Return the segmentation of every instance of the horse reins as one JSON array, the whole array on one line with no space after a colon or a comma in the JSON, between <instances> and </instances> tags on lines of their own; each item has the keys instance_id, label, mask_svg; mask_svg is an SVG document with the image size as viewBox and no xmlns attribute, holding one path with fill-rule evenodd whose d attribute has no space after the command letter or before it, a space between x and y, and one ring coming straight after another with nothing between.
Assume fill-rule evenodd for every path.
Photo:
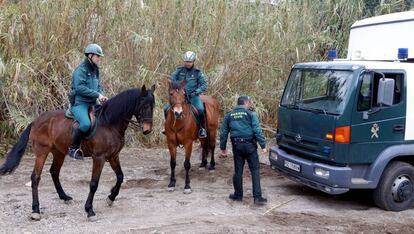
<instances>
[{"instance_id":1,"label":"horse reins","mask_svg":"<svg viewBox=\"0 0 414 234\"><path fill-rule=\"evenodd\" d=\"M150 122L152 122L152 118L145 118L141 116L143 116L142 112L143 112L142 104L141 103L139 107L140 113L137 120L127 119L126 120L130 125L131 123L131 128L134 130L139 131L143 129L143 124L147 119Z\"/></svg>"}]
</instances>

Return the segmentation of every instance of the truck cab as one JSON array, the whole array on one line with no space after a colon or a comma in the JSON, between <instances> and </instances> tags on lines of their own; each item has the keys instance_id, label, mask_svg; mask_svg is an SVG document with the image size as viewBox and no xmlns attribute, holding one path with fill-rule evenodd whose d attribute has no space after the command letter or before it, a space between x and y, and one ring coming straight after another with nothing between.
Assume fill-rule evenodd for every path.
<instances>
[{"instance_id":1,"label":"truck cab","mask_svg":"<svg viewBox=\"0 0 414 234\"><path fill-rule=\"evenodd\" d=\"M414 204L414 64L409 52L414 54L413 33L404 29L414 26L414 12L405 12L370 18L356 22L351 28L347 58L334 61L322 62L300 63L293 66L279 105L276 141L278 145L271 148L269 155L271 166L287 177L321 191L331 194L341 194L353 189L374 189L373 197L376 204L383 209L397 211L410 209Z\"/></svg>"}]
</instances>

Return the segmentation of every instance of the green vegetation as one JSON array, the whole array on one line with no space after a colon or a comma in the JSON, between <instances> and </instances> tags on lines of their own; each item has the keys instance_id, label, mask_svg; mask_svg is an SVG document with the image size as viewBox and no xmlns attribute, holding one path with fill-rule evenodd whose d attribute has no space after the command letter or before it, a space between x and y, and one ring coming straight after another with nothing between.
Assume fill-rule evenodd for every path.
<instances>
[{"instance_id":1,"label":"green vegetation","mask_svg":"<svg viewBox=\"0 0 414 234\"><path fill-rule=\"evenodd\" d=\"M166 85L165 81L176 66L181 65L181 54L188 49L198 53L197 65L205 72L209 83L209 94L217 97L224 111L229 110L239 94L245 93L253 96L261 121L274 127L279 97L291 67L295 62L324 60L328 49L335 48L342 57L346 54L347 40L350 26L355 20L374 15L407 10L413 6L412 1L402 0L306 0L288 1L278 0L276 5L245 0L90 0L61 0L57 1L47 0L0 1L0 155L6 139L13 139L41 112L68 107L67 95L73 70L83 59L82 49L90 42L100 43L106 55L101 66L104 91L110 97L122 90L147 84L157 83L157 107L155 111L155 128L153 134L145 138L133 131L128 131L128 144L157 144L164 139L160 133L163 124L162 105L167 100Z\"/></svg>"}]
</instances>

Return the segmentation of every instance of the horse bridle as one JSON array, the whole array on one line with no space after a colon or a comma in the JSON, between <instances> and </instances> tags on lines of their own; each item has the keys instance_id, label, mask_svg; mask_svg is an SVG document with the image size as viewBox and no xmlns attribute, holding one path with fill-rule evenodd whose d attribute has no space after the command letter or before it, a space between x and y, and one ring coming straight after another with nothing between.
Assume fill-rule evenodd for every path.
<instances>
[{"instance_id":1,"label":"horse bridle","mask_svg":"<svg viewBox=\"0 0 414 234\"><path fill-rule=\"evenodd\" d=\"M176 105L180 105L185 106L183 105L188 104L187 101L186 97L184 101L185 102L179 102L172 104L171 103L171 95L169 95L169 102L171 106L169 109L174 115L174 122L173 126L174 126L177 119L175 116L174 112L173 111L173 110ZM183 113L182 117L185 117L185 114L187 113ZM180 90L176 89L177 92Z\"/></svg>"},{"instance_id":2,"label":"horse bridle","mask_svg":"<svg viewBox=\"0 0 414 234\"><path fill-rule=\"evenodd\" d=\"M131 124L131 127L132 129L140 131L143 130L143 125L145 121L152 122L153 118L147 118L143 117L143 105L144 104L140 103L139 107L138 107L140 111L137 117L136 116L137 120L131 120L133 119L125 120Z\"/></svg>"}]
</instances>

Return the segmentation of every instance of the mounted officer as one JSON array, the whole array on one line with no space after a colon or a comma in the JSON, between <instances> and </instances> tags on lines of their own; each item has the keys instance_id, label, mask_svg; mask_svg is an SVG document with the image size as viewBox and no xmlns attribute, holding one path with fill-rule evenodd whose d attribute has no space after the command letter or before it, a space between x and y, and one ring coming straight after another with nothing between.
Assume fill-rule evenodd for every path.
<instances>
[{"instance_id":1,"label":"mounted officer","mask_svg":"<svg viewBox=\"0 0 414 234\"><path fill-rule=\"evenodd\" d=\"M84 51L86 58L74 71L72 75L72 81L70 97L71 101L71 112L73 113L75 120L79 122L79 128L72 129L72 140L68 151L68 155L75 160L82 160L83 157L79 150L80 145L85 135L91 129L91 124L88 112L89 108L95 105L97 99L101 102L105 102L108 98L102 94L100 82L99 70L98 66L102 57L104 56L102 49L98 44L89 44Z\"/></svg>"},{"instance_id":2,"label":"mounted officer","mask_svg":"<svg viewBox=\"0 0 414 234\"><path fill-rule=\"evenodd\" d=\"M199 127L198 138L207 138L207 133L205 129L205 122L204 109L203 104L199 95L207 91L208 85L205 80L204 74L197 68L195 68L194 64L196 59L196 55L193 51L188 51L183 54L184 67L178 67L175 72L173 72L171 76L171 80L180 82L185 80L186 84L185 91L187 96L187 100L195 107L198 113L198 119ZM164 113L167 117L167 111L170 107L169 102L164 107Z\"/></svg>"},{"instance_id":3,"label":"mounted officer","mask_svg":"<svg viewBox=\"0 0 414 234\"><path fill-rule=\"evenodd\" d=\"M237 105L234 109L226 114L220 130L220 147L222 156L227 156L226 146L229 132L231 139L235 169L233 179L234 193L230 194L229 198L234 201L242 201L243 195L243 172L245 161L249 162L248 163L252 178L253 190L254 204L261 205L266 203L267 199L262 197L260 182L260 167L257 149L257 141L262 149L262 153L266 155L266 142L261 129L259 120L255 112L251 110L252 102L250 97L246 95L243 95L238 98Z\"/></svg>"}]
</instances>

